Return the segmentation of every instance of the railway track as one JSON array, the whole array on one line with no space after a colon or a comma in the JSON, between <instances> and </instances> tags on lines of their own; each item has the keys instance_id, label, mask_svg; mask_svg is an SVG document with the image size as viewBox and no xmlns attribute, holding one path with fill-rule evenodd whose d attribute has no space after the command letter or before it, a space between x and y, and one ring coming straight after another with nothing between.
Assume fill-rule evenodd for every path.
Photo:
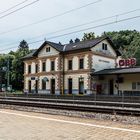
<instances>
[{"instance_id":1,"label":"railway track","mask_svg":"<svg viewBox=\"0 0 140 140\"><path fill-rule=\"evenodd\" d=\"M72 99L77 100L84 100L95 101L93 100L99 101L103 101L118 102L123 102L121 101L125 102L138 103L140 103L140 96L123 96L119 95L121 96L115 95L85 95L87 96L83 95L82 96L78 95L55 95L39 94L15 94L9 93L11 94L3 93L1 95L0 93L0 97L6 97L4 96L11 97L19 97L28 98L26 97L31 98L40 98L55 99L63 99L74 100Z\"/></svg>"},{"instance_id":2,"label":"railway track","mask_svg":"<svg viewBox=\"0 0 140 140\"><path fill-rule=\"evenodd\" d=\"M0 97L0 99L13 100L15 100L28 101L26 100L30 101L43 102L47 102L60 103L64 103L68 104L66 103L72 104L76 104L91 105L96 105L109 106L124 107L140 108L140 103L123 102L119 102L103 101L97 101L83 100L79 100L75 99L77 100L72 99L74 100L70 99L57 99L41 98L33 98L17 97Z\"/></svg>"},{"instance_id":3,"label":"railway track","mask_svg":"<svg viewBox=\"0 0 140 140\"><path fill-rule=\"evenodd\" d=\"M117 102L95 101L77 100L59 99L52 99L34 98L14 97L0 97L0 104L14 105L23 106L35 107L44 108L62 109L80 111L93 112L108 113L112 114L113 113L119 114L128 115L140 116L140 103L125 103Z\"/></svg>"}]
</instances>

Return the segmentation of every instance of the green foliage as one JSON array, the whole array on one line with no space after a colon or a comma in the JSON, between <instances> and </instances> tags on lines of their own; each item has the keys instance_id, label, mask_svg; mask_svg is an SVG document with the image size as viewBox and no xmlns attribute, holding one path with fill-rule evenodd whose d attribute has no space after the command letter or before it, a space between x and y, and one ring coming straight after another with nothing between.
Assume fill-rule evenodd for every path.
<instances>
[{"instance_id":1,"label":"green foliage","mask_svg":"<svg viewBox=\"0 0 140 140\"><path fill-rule=\"evenodd\" d=\"M71 44L74 43L72 39L68 42Z\"/></svg>"},{"instance_id":2,"label":"green foliage","mask_svg":"<svg viewBox=\"0 0 140 140\"><path fill-rule=\"evenodd\" d=\"M1 71L0 76L1 74L2 79L0 79L0 81L4 84L8 83L7 82L7 73L8 75L7 71L8 64L9 62L9 68L10 68L13 66L11 65L14 58L14 55L8 54L2 54L4 55L0 55L0 73ZM9 74L11 75L11 71ZM9 69L10 71L12 70L10 69Z\"/></svg>"},{"instance_id":3,"label":"green foliage","mask_svg":"<svg viewBox=\"0 0 140 140\"><path fill-rule=\"evenodd\" d=\"M135 30L131 31L132 30L123 30L125 31L114 32L116 31L110 32L106 32L106 35L110 37L115 45L115 49L121 50L119 51L122 53L122 57L125 58L130 58L135 57L137 60L137 65L140 65L140 32L139 32Z\"/></svg>"},{"instance_id":4,"label":"green foliage","mask_svg":"<svg viewBox=\"0 0 140 140\"><path fill-rule=\"evenodd\" d=\"M15 57L12 62L12 73L11 75L12 83L16 84L12 86L16 87L18 89L22 89L23 87L23 80L24 76L23 78L24 68L24 64L21 58L25 56L30 52L29 49L27 42L23 40L24 41L21 41L18 49L15 53L14 55Z\"/></svg>"},{"instance_id":5,"label":"green foliage","mask_svg":"<svg viewBox=\"0 0 140 140\"><path fill-rule=\"evenodd\" d=\"M93 32L89 32L91 33L84 33L84 35L82 39L83 41L88 40L96 39L95 38L95 33Z\"/></svg>"},{"instance_id":6,"label":"green foliage","mask_svg":"<svg viewBox=\"0 0 140 140\"><path fill-rule=\"evenodd\" d=\"M27 43L24 39L22 42L21 40L18 50L15 52L12 51L8 54L0 55L0 68L6 67L7 69L7 63L9 60L10 80L10 84L12 84L13 88L17 90L19 90L23 89L23 81L24 65L22 59L22 57L26 56L30 51L29 52L29 48ZM5 71L3 77L3 83L6 84L7 78L7 71Z\"/></svg>"},{"instance_id":7,"label":"green foliage","mask_svg":"<svg viewBox=\"0 0 140 140\"><path fill-rule=\"evenodd\" d=\"M107 34L110 38L111 36L111 38L117 49L121 47L125 47L124 46L130 45L130 44L134 39L136 37L140 35L140 33L138 31L134 30L135 31L128 30L124 30L122 31L117 31L119 32L115 31L111 32L106 32L106 36Z\"/></svg>"}]
</instances>

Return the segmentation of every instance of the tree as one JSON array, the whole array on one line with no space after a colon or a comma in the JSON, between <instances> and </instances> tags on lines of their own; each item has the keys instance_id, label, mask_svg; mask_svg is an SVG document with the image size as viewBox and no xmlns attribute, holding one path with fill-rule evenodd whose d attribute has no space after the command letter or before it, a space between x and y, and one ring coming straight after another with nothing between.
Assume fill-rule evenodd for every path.
<instances>
[{"instance_id":1,"label":"tree","mask_svg":"<svg viewBox=\"0 0 140 140\"><path fill-rule=\"evenodd\" d=\"M114 32L116 31L110 32L106 32L106 33L112 40L115 46L115 50L116 49L120 50L121 53L123 58L130 58L135 57L137 60L137 65L140 65L140 32L139 32L135 30L131 31L132 30L122 30L124 31Z\"/></svg>"},{"instance_id":2,"label":"tree","mask_svg":"<svg viewBox=\"0 0 140 140\"><path fill-rule=\"evenodd\" d=\"M95 38L95 33L93 32L89 32L91 33L84 33L84 35L82 39L83 41L88 40L96 39Z\"/></svg>"},{"instance_id":3,"label":"tree","mask_svg":"<svg viewBox=\"0 0 140 140\"><path fill-rule=\"evenodd\" d=\"M23 40L20 42L19 49L29 49L27 42L24 40Z\"/></svg>"},{"instance_id":4,"label":"tree","mask_svg":"<svg viewBox=\"0 0 140 140\"><path fill-rule=\"evenodd\" d=\"M4 55L0 55L0 77L1 75L0 79L0 83L3 84L7 85L7 81L8 79L10 83L11 80L10 77L11 79L11 72L12 62L14 58L14 55L10 54L2 54Z\"/></svg>"},{"instance_id":5,"label":"tree","mask_svg":"<svg viewBox=\"0 0 140 140\"><path fill-rule=\"evenodd\" d=\"M77 38L75 39L75 43L77 43L81 41L79 40L81 39Z\"/></svg>"},{"instance_id":6,"label":"tree","mask_svg":"<svg viewBox=\"0 0 140 140\"><path fill-rule=\"evenodd\" d=\"M30 50L29 52L29 48L27 43L24 39L22 42L21 40L19 47L17 51L15 52L13 61L12 62L12 72L11 77L13 85L13 87L17 89L18 90L24 89L23 88L23 80L24 76L23 78L24 70L24 64L22 60L22 58L28 54L29 54Z\"/></svg>"},{"instance_id":7,"label":"tree","mask_svg":"<svg viewBox=\"0 0 140 140\"><path fill-rule=\"evenodd\" d=\"M131 44L124 47L120 47L120 49L119 49L121 53L123 58L131 58L135 57L138 52L140 49L140 36L139 38L137 37L130 43Z\"/></svg>"},{"instance_id":8,"label":"tree","mask_svg":"<svg viewBox=\"0 0 140 140\"><path fill-rule=\"evenodd\" d=\"M135 38L140 35L140 33L138 31L134 30L133 31L129 30L124 30L120 31L116 32L118 31L108 32L105 33L105 34L110 37L115 45L115 48L118 49L121 47L123 47L123 48L128 45L130 45L130 44L134 39Z\"/></svg>"},{"instance_id":9,"label":"tree","mask_svg":"<svg viewBox=\"0 0 140 140\"><path fill-rule=\"evenodd\" d=\"M134 51L134 56L137 60L137 65L140 66L140 36L136 38L135 38L131 44L132 45L136 47L136 51Z\"/></svg>"},{"instance_id":10,"label":"tree","mask_svg":"<svg viewBox=\"0 0 140 140\"><path fill-rule=\"evenodd\" d=\"M73 42L72 38L69 42L71 45Z\"/></svg>"}]
</instances>

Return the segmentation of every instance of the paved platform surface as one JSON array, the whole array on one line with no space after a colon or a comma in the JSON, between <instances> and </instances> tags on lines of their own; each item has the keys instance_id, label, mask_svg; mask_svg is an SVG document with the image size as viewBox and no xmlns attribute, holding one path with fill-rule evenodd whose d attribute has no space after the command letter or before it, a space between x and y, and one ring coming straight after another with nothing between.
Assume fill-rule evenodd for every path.
<instances>
[{"instance_id":1,"label":"paved platform surface","mask_svg":"<svg viewBox=\"0 0 140 140\"><path fill-rule=\"evenodd\" d=\"M44 114L38 113L26 112L9 110L5 110L1 109L0 112L0 140L140 140L140 126L138 125L131 125L121 124L116 122L106 121L93 120L89 119L84 119L69 117L53 115Z\"/></svg>"}]
</instances>

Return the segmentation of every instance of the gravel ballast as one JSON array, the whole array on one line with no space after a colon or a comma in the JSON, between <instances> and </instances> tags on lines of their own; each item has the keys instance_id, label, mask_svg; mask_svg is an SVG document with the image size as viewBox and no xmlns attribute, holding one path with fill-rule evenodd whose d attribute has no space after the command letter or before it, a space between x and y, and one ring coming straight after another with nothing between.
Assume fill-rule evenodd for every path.
<instances>
[{"instance_id":1,"label":"gravel ballast","mask_svg":"<svg viewBox=\"0 0 140 140\"><path fill-rule=\"evenodd\" d=\"M8 109L22 111L32 112L43 113L55 115L61 115L73 117L87 118L90 119L107 120L115 121L129 124L140 124L140 117L136 116L137 117L133 116L130 116L129 114L129 116L113 114L96 113L94 112L86 112L74 111L64 110L52 109L44 108L30 107L24 106L10 105L0 104L0 109Z\"/></svg>"}]
</instances>

